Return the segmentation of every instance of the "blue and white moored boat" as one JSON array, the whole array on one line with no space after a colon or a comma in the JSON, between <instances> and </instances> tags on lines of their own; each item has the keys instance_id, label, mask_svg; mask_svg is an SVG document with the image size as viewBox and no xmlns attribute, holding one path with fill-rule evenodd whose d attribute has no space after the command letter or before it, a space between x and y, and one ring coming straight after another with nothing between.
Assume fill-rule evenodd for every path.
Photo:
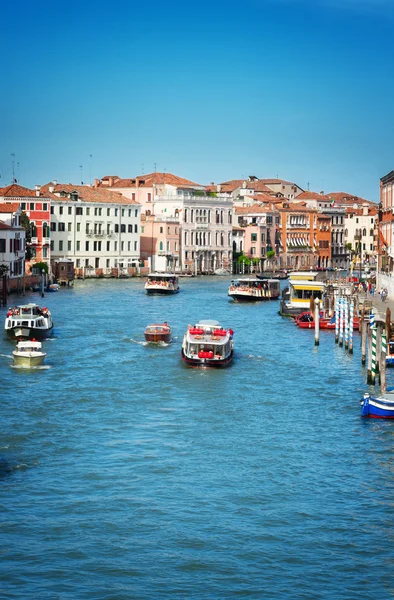
<instances>
[{"instance_id":1,"label":"blue and white moored boat","mask_svg":"<svg viewBox=\"0 0 394 600\"><path fill-rule=\"evenodd\" d=\"M378 397L371 396L368 392L364 394L364 398L360 401L361 407L361 413L362 417L383 418L394 418L394 390L390 390Z\"/></svg>"}]
</instances>

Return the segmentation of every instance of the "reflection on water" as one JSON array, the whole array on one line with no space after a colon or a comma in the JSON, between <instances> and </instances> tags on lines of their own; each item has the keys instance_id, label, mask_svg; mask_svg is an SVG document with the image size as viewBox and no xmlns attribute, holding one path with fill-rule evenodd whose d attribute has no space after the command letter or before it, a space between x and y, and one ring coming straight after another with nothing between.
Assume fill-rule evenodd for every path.
<instances>
[{"instance_id":1,"label":"reflection on water","mask_svg":"<svg viewBox=\"0 0 394 600\"><path fill-rule=\"evenodd\" d=\"M142 280L82 281L45 299L55 319L55 337L43 342L49 364L43 369L11 369L9 360L14 345L4 336L0 343L1 422L0 433L0 467L3 547L0 567L3 597L77 599L182 598L362 598L390 598L391 579L393 471L391 458L394 423L361 420L358 400L366 388L357 340L353 357L334 344L334 335L327 331L316 349L312 332L298 330L292 321L278 317L278 303L245 304L229 302L227 295L228 277L181 279L181 292L173 297L145 296ZM230 370L192 370L181 363L180 347L187 325L202 319L215 319L234 330L235 360ZM143 334L147 322L170 321L174 340L165 347L146 343ZM22 299L40 302L36 294Z\"/></svg>"}]
</instances>

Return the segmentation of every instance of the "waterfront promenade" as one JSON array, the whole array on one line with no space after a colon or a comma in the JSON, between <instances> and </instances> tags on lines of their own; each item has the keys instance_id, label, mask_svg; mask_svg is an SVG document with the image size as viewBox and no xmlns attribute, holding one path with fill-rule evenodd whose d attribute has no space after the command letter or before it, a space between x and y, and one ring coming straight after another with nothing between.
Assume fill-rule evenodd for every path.
<instances>
[{"instance_id":1,"label":"waterfront promenade","mask_svg":"<svg viewBox=\"0 0 394 600\"><path fill-rule=\"evenodd\" d=\"M3 336L0 340L0 378L3 390L0 447L3 554L0 564L1 597L75 600L183 599L275 598L281 600L308 598L319 600L389 598L392 587L391 555L392 551L392 423L361 419L359 400L366 388L366 370L361 365L358 342L352 356L334 343L334 332L321 331L321 345L314 347L312 332L298 329L292 320L278 316L278 302L236 304L227 297L228 277L199 277L182 280L180 293L170 297L146 297L142 280L77 281L74 287L44 297L55 321L54 338L45 342L46 368L26 373L10 367L13 344ZM229 369L206 371L190 369L181 364L180 347L187 324L211 317L234 330L235 360ZM145 345L143 331L148 323L165 320L170 324L174 338L169 346ZM22 299L40 302L38 293ZM372 575L371 565L380 565Z\"/></svg>"}]
</instances>

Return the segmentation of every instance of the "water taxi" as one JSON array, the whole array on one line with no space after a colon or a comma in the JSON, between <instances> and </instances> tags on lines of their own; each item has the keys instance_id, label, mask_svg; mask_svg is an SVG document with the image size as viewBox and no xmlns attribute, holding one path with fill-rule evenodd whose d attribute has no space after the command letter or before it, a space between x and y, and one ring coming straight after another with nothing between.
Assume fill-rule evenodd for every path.
<instances>
[{"instance_id":1,"label":"water taxi","mask_svg":"<svg viewBox=\"0 0 394 600\"><path fill-rule=\"evenodd\" d=\"M16 348L13 352L14 365L21 367L29 368L37 366L42 365L43 362L46 355L42 350L42 343L35 340L29 341L18 341Z\"/></svg>"},{"instance_id":2,"label":"water taxi","mask_svg":"<svg viewBox=\"0 0 394 600\"><path fill-rule=\"evenodd\" d=\"M231 328L227 330L221 327L218 321L212 320L203 320L193 326L189 325L183 339L181 354L183 360L188 366L195 367L214 367L218 368L223 367L227 367L231 362L233 358L233 332Z\"/></svg>"},{"instance_id":3,"label":"water taxi","mask_svg":"<svg viewBox=\"0 0 394 600\"><path fill-rule=\"evenodd\" d=\"M156 342L154 343L160 342L171 343L171 330L169 325L165 322L161 324L152 324L147 326L144 333L145 339L148 342Z\"/></svg>"},{"instance_id":4,"label":"water taxi","mask_svg":"<svg viewBox=\"0 0 394 600\"><path fill-rule=\"evenodd\" d=\"M244 278L242 279L232 280L229 287L228 295L236 301L260 301L273 299L277 299L280 295L280 282L275 279Z\"/></svg>"},{"instance_id":5,"label":"water taxi","mask_svg":"<svg viewBox=\"0 0 394 600\"><path fill-rule=\"evenodd\" d=\"M381 418L387 418L394 419L394 391L390 390L378 397L371 396L371 394L367 392L360 401L362 417Z\"/></svg>"},{"instance_id":6,"label":"water taxi","mask_svg":"<svg viewBox=\"0 0 394 600\"><path fill-rule=\"evenodd\" d=\"M8 336L12 339L17 339L22 338L29 339L36 338L41 339L47 337L52 334L53 324L52 317L48 308L44 307L42 308L32 302L28 304L16 306L9 309L5 321L5 330Z\"/></svg>"},{"instance_id":7,"label":"water taxi","mask_svg":"<svg viewBox=\"0 0 394 600\"><path fill-rule=\"evenodd\" d=\"M283 290L280 306L280 314L283 316L295 316L300 314L310 308L310 297L322 299L326 286L324 282L317 280L318 272L298 272L289 274L289 286Z\"/></svg>"},{"instance_id":8,"label":"water taxi","mask_svg":"<svg viewBox=\"0 0 394 600\"><path fill-rule=\"evenodd\" d=\"M147 294L165 294L165 295L177 293L179 290L179 280L177 275L170 273L150 273L146 282L145 287Z\"/></svg>"}]
</instances>

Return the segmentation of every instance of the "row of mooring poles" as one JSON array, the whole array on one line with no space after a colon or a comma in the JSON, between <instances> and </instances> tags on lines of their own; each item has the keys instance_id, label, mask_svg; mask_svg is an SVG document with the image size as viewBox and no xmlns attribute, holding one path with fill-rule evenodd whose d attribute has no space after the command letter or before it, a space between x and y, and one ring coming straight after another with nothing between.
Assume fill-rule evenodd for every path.
<instances>
[{"instance_id":1,"label":"row of mooring poles","mask_svg":"<svg viewBox=\"0 0 394 600\"><path fill-rule=\"evenodd\" d=\"M353 297L348 298L344 296L340 296L336 298L335 311L335 342L342 346L351 353L353 353L354 321L355 301Z\"/></svg>"},{"instance_id":2,"label":"row of mooring poles","mask_svg":"<svg viewBox=\"0 0 394 600\"><path fill-rule=\"evenodd\" d=\"M379 380L382 394L386 392L386 368L387 344L390 339L391 333L391 313L389 308L387 308L385 322L380 320L376 322L374 313L371 311L368 319L365 318L364 310L362 310L360 327L361 339L361 357L362 365L367 364L367 384L375 385Z\"/></svg>"}]
</instances>

